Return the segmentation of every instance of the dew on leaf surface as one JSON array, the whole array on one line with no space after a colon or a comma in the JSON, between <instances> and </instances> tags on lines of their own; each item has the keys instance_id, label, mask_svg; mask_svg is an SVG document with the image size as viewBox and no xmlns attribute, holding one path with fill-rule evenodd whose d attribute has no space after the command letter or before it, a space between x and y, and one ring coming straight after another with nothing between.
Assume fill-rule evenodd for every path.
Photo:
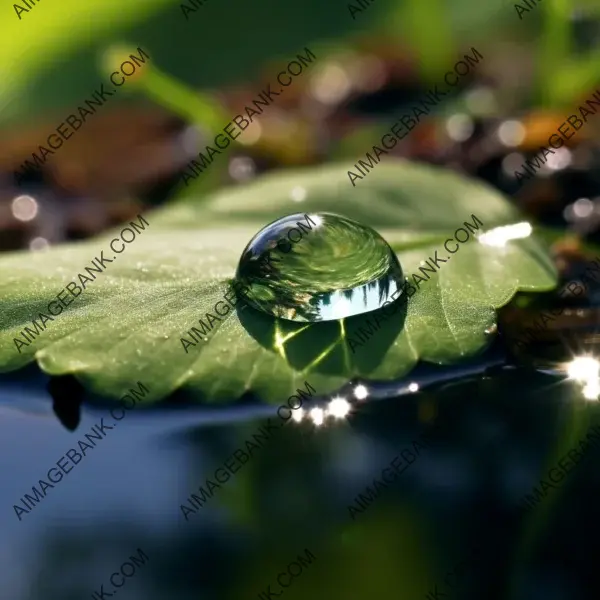
<instances>
[{"instance_id":1,"label":"dew on leaf surface","mask_svg":"<svg viewBox=\"0 0 600 600\"><path fill-rule=\"evenodd\" d=\"M380 309L384 303L398 298L404 279L402 269L396 255L382 236L369 227L343 216L330 213L297 213L279 219L267 225L254 236L243 251L236 274L237 284L244 289L244 300L252 307L276 317L294 321L313 322L340 319Z\"/></svg>"}]
</instances>

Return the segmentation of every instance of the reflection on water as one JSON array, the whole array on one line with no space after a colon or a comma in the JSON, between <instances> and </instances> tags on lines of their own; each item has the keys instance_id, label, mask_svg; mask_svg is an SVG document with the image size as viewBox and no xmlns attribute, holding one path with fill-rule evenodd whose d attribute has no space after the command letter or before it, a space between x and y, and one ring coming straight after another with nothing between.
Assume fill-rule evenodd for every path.
<instances>
[{"instance_id":1,"label":"reflection on water","mask_svg":"<svg viewBox=\"0 0 600 600\"><path fill-rule=\"evenodd\" d=\"M84 407L80 426L71 434L55 418L5 411L0 426L0 468L3 474L0 586L10 600L85 599L138 547L151 557L151 568L139 569L117 597L148 600L214 598L257 598L307 548L317 557L283 593L288 599L422 598L475 547L479 547L477 568L465 568L452 581L451 593L457 598L504 598L517 549L534 515L519 516L519 500L535 486L549 459L569 437L575 414L584 431L597 417L597 404L584 402L577 383L518 370L502 370L468 381L436 382L433 395L422 377L420 391L395 395L381 401L357 400L350 415L320 428L305 420L285 428L236 470L228 483L187 522L179 510L190 490L198 487L265 421L262 417L204 423L192 409L133 413L105 443L90 454L20 523L10 507L40 476L48 463L62 456L81 432L97 421L101 410ZM569 475L569 483L554 491L552 512L543 518L521 564L515 598L579 600L597 570L591 545L595 528L598 449L590 449L590 457ZM382 467L420 436L431 431L436 430L429 448L355 520L348 518L348 504L381 474Z\"/></svg>"}]
</instances>

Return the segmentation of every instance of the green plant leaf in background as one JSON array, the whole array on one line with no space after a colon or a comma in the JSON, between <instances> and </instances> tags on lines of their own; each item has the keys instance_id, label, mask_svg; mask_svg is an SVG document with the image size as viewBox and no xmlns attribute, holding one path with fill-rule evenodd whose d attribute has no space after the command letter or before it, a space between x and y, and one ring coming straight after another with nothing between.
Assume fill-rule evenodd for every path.
<instances>
[{"instance_id":1,"label":"green plant leaf in background","mask_svg":"<svg viewBox=\"0 0 600 600\"><path fill-rule=\"evenodd\" d=\"M547 291L556 285L556 272L547 254L533 236L496 248L471 239L410 299L406 311L370 339L364 351L352 354L342 331L352 331L364 316L308 325L278 320L247 307L216 322L207 339L185 352L180 338L224 297L244 246L263 225L289 213L322 211L342 214L377 229L397 253L406 274L414 273L474 213L487 229L523 220L514 208L496 190L446 170L394 160L379 165L354 188L350 185L345 164L270 174L248 185L223 190L204 198L200 205L184 202L144 216L150 225L88 288L29 345L18 352L13 339L103 249L107 250L112 235L83 243L61 246L40 254L17 252L0 259L0 370L14 370L36 359L45 372L56 375L72 373L97 393L117 397L138 379L151 390L150 400L160 399L181 386L200 401L231 401L250 390L271 403L281 402L307 379L320 395L331 392L354 376L375 379L398 378L409 371L420 360L447 364L483 350L496 321L495 311L519 291Z\"/></svg>"},{"instance_id":2,"label":"green plant leaf in background","mask_svg":"<svg viewBox=\"0 0 600 600\"><path fill-rule=\"evenodd\" d=\"M228 84L254 81L264 71L266 62L274 63L276 72L266 74L270 79L277 73L281 62L291 60L306 47L324 40L338 41L369 26L374 15L390 9L396 0L386 0L366 11L359 22L351 19L346 2L323 2L319 0L306 0L297 10L281 0L262 0L250 7L244 0L208 1L186 19L181 8L182 3L171 0L130 0L125 3L114 0L62 0L48 5L41 3L18 19L11 2L0 7L0 73L3 84L0 88L0 125L39 123L52 118L61 120L100 84L108 78L99 66L105 53L113 45L140 46L150 55L152 63L188 86L212 89ZM114 104L126 100L129 89L114 98Z\"/></svg>"},{"instance_id":3,"label":"green plant leaf in background","mask_svg":"<svg viewBox=\"0 0 600 600\"><path fill-rule=\"evenodd\" d=\"M467 45L476 45L482 40L488 41L490 32L497 34L499 21L508 23L511 31L516 17L513 5L499 0L475 4L470 0L443 3L443 14L432 16L430 8L424 10L418 0L379 0L351 18L347 2L323 2L319 0L306 0L298 10L279 0L262 0L251 7L243 0L208 1L186 20L179 2L168 0L130 0L125 3L114 0L62 0L51 5L37 4L19 20L11 3L4 4L0 10L0 125L36 125L49 120L63 119L107 77L99 65L106 51L116 44L143 48L151 57L152 64L186 85L209 91L225 85L255 81L261 72L272 78L266 63L279 67L282 61L290 60L306 46L319 50L319 59L331 49L353 43L355 37L377 37L384 33L405 49L407 42L419 58L419 66L431 77L440 77L457 57L452 41L464 38ZM573 6L597 6L597 0L573 2ZM110 100L115 103L127 100L130 89Z\"/></svg>"},{"instance_id":4,"label":"green plant leaf in background","mask_svg":"<svg viewBox=\"0 0 600 600\"><path fill-rule=\"evenodd\" d=\"M78 102L90 92L89 85L79 97L73 97L70 93L74 86L80 91L79 83L51 79L41 97L34 97L33 90L28 88L38 76L55 74L65 67L67 56L72 56L97 40L120 34L135 23L149 17L162 7L169 4L168 0L148 0L123 3L118 0L87 0L83 3L76 0L63 0L59 3L40 3L18 17L12 3L6 3L1 7L0 28L0 75L4 83L0 92L0 123L20 119L27 113L41 121L43 113L62 104L58 99ZM91 90L100 82L101 74L96 67L84 81L94 81ZM84 55L80 54L76 60L80 62Z\"/></svg>"}]
</instances>

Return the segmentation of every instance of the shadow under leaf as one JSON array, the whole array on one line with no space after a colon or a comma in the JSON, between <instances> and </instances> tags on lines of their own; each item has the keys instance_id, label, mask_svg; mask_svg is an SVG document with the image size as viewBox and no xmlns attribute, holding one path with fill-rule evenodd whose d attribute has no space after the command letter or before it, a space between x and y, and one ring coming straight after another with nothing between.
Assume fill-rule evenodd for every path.
<instances>
[{"instance_id":1,"label":"shadow under leaf","mask_svg":"<svg viewBox=\"0 0 600 600\"><path fill-rule=\"evenodd\" d=\"M339 375L341 372L350 377L359 372L363 374L373 371L379 364L400 333L405 323L407 308L406 302L401 298L381 309L335 321L323 321L311 324L295 322L274 317L246 305L243 310L238 310L238 317L245 330L264 348L282 355L293 368L299 371L310 370L318 373Z\"/></svg>"}]
</instances>

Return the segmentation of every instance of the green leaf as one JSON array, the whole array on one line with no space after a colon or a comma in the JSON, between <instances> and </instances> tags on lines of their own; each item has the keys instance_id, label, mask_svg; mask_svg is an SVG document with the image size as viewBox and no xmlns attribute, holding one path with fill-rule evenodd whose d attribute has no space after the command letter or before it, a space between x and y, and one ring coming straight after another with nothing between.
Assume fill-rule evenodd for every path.
<instances>
[{"instance_id":1,"label":"green leaf","mask_svg":"<svg viewBox=\"0 0 600 600\"><path fill-rule=\"evenodd\" d=\"M98 393L118 397L139 379L150 389L149 400L160 399L181 386L202 402L233 400L249 390L270 402L279 403L307 381L321 394L329 393L354 376L375 379L397 378L408 372L420 359L436 363L449 363L483 350L496 320L495 310L509 301L518 290L544 291L556 286L556 272L546 252L533 237L512 241L502 248L487 246L471 238L424 284L401 311L369 339L364 348L352 354L341 331L352 332L372 314L310 325L278 320L247 307L223 317L203 341L185 351L180 339L224 297L244 246L262 226L288 213L321 211L339 213L376 228L395 249L406 275L417 272L419 265L438 250L440 258L446 258L444 242L474 214L488 229L524 220L496 190L446 170L390 159L352 186L347 175L348 164L338 164L271 174L246 186L227 189L204 198L201 204L186 202L144 216L149 225L53 322L20 354L13 340L49 302L103 250L106 258L113 257L108 245L114 234L88 242L58 247L42 254L16 253L0 259L0 370L17 369L36 358L43 370L53 375L72 373ZM304 188L306 198L298 203L290 198L299 197L297 188Z\"/></svg>"}]
</instances>

